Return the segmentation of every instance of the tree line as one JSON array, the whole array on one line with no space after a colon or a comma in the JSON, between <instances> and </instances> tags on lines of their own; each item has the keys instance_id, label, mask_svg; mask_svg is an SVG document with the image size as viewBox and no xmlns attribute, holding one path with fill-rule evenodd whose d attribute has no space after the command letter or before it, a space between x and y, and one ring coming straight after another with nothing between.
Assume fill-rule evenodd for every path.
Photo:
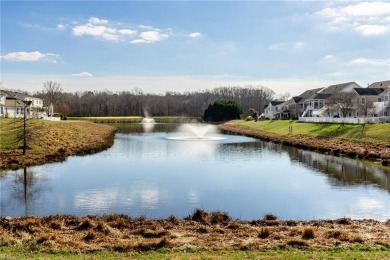
<instances>
[{"instance_id":1,"label":"tree line","mask_svg":"<svg viewBox=\"0 0 390 260\"><path fill-rule=\"evenodd\" d=\"M156 94L144 93L142 89L136 88L129 91L112 92L108 90L102 91L87 91L71 93L63 92L61 85L55 82L49 81L44 83L44 90L33 95L44 99L45 106L49 106L51 102L54 106L54 112L67 116L83 117L88 116L155 116L187 116L202 117L206 109L217 100L221 100L234 101L241 105L244 112L254 109L260 113L264 110L264 106L271 100L275 98L275 92L269 88L261 86L229 87L220 87L210 90L202 90L183 93L168 91L164 94Z\"/></svg>"}]
</instances>

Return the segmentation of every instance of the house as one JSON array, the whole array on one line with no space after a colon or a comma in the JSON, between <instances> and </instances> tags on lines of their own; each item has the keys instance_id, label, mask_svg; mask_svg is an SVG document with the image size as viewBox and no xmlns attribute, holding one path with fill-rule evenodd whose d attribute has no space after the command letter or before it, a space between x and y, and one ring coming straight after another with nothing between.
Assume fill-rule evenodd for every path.
<instances>
[{"instance_id":1,"label":"house","mask_svg":"<svg viewBox=\"0 0 390 260\"><path fill-rule=\"evenodd\" d=\"M390 116L390 80L385 81L375 82L369 85L368 88L372 89L373 88L377 88L379 87L384 89L384 91L379 94L378 97L378 101L373 103L374 111L375 116Z\"/></svg>"},{"instance_id":2,"label":"house","mask_svg":"<svg viewBox=\"0 0 390 260\"><path fill-rule=\"evenodd\" d=\"M355 89L361 88L362 87L355 82L340 83L342 84L331 85L321 90L305 100L304 103L304 107L305 109L301 116L302 117L336 117L343 116L344 113L340 107L335 104L332 104L332 97L334 98L347 93L356 93ZM351 108L354 112L354 114L349 112L347 116L353 116L356 112L356 106Z\"/></svg>"},{"instance_id":3,"label":"house","mask_svg":"<svg viewBox=\"0 0 390 260\"><path fill-rule=\"evenodd\" d=\"M33 97L23 93L13 92L12 91L0 90L0 117L4 117L15 118L24 116L24 108L28 102L28 104L25 111L27 116L32 117L39 117L43 116L44 112L43 105L43 100L39 98Z\"/></svg>"},{"instance_id":4,"label":"house","mask_svg":"<svg viewBox=\"0 0 390 260\"><path fill-rule=\"evenodd\" d=\"M383 88L355 88L354 91L356 94L356 116L359 117L372 117L377 115L377 114L374 107L374 103L380 101L380 94L385 91Z\"/></svg>"},{"instance_id":5,"label":"house","mask_svg":"<svg viewBox=\"0 0 390 260\"><path fill-rule=\"evenodd\" d=\"M272 119L270 120L278 118L277 115L279 115L281 111L282 113L282 109L280 105L286 101L282 101L274 100L272 102L271 100L267 106L266 106L264 110L264 114L265 118Z\"/></svg>"},{"instance_id":6,"label":"house","mask_svg":"<svg viewBox=\"0 0 390 260\"><path fill-rule=\"evenodd\" d=\"M309 98L323 89L324 88L315 88L317 89L313 89L307 90L301 94L297 96L292 97L288 102L285 107L285 114L289 113L287 118L297 118L304 112L307 107L305 107L305 101Z\"/></svg>"}]
</instances>

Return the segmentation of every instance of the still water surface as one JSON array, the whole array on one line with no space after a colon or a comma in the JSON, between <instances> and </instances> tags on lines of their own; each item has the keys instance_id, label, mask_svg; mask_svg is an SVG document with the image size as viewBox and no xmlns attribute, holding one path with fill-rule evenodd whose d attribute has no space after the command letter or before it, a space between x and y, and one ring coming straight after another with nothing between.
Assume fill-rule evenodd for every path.
<instances>
[{"instance_id":1,"label":"still water surface","mask_svg":"<svg viewBox=\"0 0 390 260\"><path fill-rule=\"evenodd\" d=\"M220 135L226 139L211 141L180 141L166 139L175 136L176 125L155 124L154 129L144 129L142 125L128 124L120 126L113 147L98 154L80 157L71 157L62 163L55 163L0 173L0 216L9 216L64 214L85 215L89 214L122 213L137 217L159 218L174 215L181 217L191 214L196 207L209 211L227 211L231 217L246 220L262 218L267 213L275 214L281 219L323 219L344 217L361 218L371 218L381 220L390 219L390 170L375 164L351 159L324 155L240 136Z\"/></svg>"}]
</instances>

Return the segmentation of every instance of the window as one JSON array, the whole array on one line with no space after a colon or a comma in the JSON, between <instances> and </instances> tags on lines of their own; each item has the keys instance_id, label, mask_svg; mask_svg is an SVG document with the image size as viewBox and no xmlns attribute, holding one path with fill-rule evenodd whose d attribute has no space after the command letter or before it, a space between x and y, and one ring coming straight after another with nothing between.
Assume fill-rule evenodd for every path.
<instances>
[{"instance_id":1,"label":"window","mask_svg":"<svg viewBox=\"0 0 390 260\"><path fill-rule=\"evenodd\" d=\"M365 104L365 98L363 96L361 99L361 103L364 104Z\"/></svg>"}]
</instances>

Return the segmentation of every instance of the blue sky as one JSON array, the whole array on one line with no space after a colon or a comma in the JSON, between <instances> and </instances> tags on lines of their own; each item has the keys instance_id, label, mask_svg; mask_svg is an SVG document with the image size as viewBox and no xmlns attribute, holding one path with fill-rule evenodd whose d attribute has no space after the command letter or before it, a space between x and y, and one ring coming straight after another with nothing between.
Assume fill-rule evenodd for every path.
<instances>
[{"instance_id":1,"label":"blue sky","mask_svg":"<svg viewBox=\"0 0 390 260\"><path fill-rule=\"evenodd\" d=\"M190 91L225 86L266 86L278 93L288 92L295 96L307 89L327 86L331 84L354 81L363 86L374 81L390 80L390 2L386 1L141 1L3 1L1 5L1 87L27 90L32 92L43 90L42 83L49 80L60 82L65 91L102 90L120 91L141 88L144 92L161 93L168 91Z\"/></svg>"}]
</instances>

